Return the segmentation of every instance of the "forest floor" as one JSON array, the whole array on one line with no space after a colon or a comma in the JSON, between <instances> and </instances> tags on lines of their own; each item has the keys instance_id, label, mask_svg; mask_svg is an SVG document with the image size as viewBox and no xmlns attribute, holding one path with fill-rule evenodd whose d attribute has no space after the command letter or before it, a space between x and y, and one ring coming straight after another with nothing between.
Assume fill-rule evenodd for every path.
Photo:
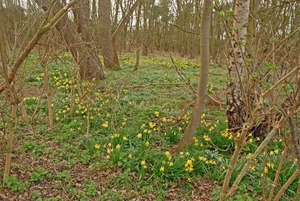
<instances>
[{"instance_id":1,"label":"forest floor","mask_svg":"<svg viewBox=\"0 0 300 201\"><path fill-rule=\"evenodd\" d=\"M179 141L189 121L196 94L200 63L196 60L175 58L173 63L170 58L157 55L142 57L138 71L133 72L135 58L131 55L121 55L121 68L105 69L106 79L102 81L83 82L77 79L70 56L66 54L57 60L49 61L48 68L53 96L50 107L54 110L54 127L50 129L49 122L47 97L43 88L43 69L36 68L33 74L32 63L39 61L36 57L29 58L22 71L24 76L17 80L16 89L23 92L22 97L29 123L25 119L18 111L18 120L14 130L13 155L11 165L11 176L4 182L0 180L0 201L36 200L41 201L69 201L78 200L82 201L123 200L198 200L202 201L218 200L222 183L234 145L232 137L226 131L227 126L224 106L227 68L211 64L208 91L210 98L191 146L177 155L171 155L168 150ZM240 189L232 200L259 200L263 190L256 181L260 181L264 166L257 166L241 184ZM9 131L9 103L2 94L0 100L2 120L0 132L0 178L4 175L5 153L4 143ZM252 144L246 147L244 155L251 153L256 146L255 138ZM276 143L276 149L283 147L281 140ZM241 161L236 167L241 168L245 161ZM292 184L293 189L297 189L297 184ZM291 196L295 191L289 190ZM238 174L235 169L234 178Z\"/></svg>"},{"instance_id":2,"label":"forest floor","mask_svg":"<svg viewBox=\"0 0 300 201\"><path fill-rule=\"evenodd\" d=\"M12 167L10 180L3 186L7 188L0 187L0 201L43 200L211 200L213 190L217 187L217 183L204 176L190 181L179 177L169 181L163 178L152 179L151 173L146 173L142 179L139 171L128 171L124 167L103 162L95 156L88 157L86 163L80 160L82 148L82 140L73 135L66 138L64 144L60 144L58 136L63 134L68 127L61 125L71 121L66 119L62 122L56 121L56 127L52 131L47 129L47 115L39 110L45 106L42 98L38 106L37 100L44 95L41 82L42 76L38 73L32 76L28 76L26 85L23 89L23 96L28 116L32 123L26 126L22 120L15 131L15 137L13 150ZM112 93L123 93L123 98L126 98L127 90L130 90L131 95L141 103L145 102L160 111L164 109L159 107L160 103L156 104L157 100L162 102L170 113L169 115L175 118L183 109L190 110L189 103L194 100L186 98L194 96L192 92L183 91L188 87L189 79L193 79L191 83L196 88L198 68L196 62L179 60L178 69L167 59L162 60L155 58L144 58L141 64L141 68L137 73L131 74L134 58L123 56L123 67L106 72L107 76L106 85L120 87ZM51 81L56 92L66 83L59 83L70 76L61 71L51 72L52 76ZM54 99L57 104L66 96L58 94ZM4 157L0 157L0 174L4 169ZM126 114L127 118L138 113L137 108ZM99 136L91 136L90 140L93 145L98 140ZM71 150L73 146L78 149L74 160ZM182 73L186 69L190 68L188 76ZM121 104L115 102L106 108L114 108L116 104ZM65 106L57 105L56 111ZM114 128L115 133L121 128ZM176 104L170 104L170 100ZM56 159L56 153L60 157ZM123 110L121 105L118 109Z\"/></svg>"}]
</instances>

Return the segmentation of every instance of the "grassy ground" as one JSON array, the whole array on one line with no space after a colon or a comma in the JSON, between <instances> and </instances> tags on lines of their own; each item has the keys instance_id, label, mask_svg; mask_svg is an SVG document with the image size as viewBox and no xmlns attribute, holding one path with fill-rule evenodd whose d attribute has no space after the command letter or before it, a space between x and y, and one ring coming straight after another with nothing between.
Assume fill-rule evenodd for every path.
<instances>
[{"instance_id":1,"label":"grassy ground","mask_svg":"<svg viewBox=\"0 0 300 201\"><path fill-rule=\"evenodd\" d=\"M25 107L31 123L26 125L20 115L15 134L11 177L0 185L0 198L10 200L217 200L219 191L234 145L233 136L226 131L225 110L209 102L191 146L178 155L170 155L168 148L178 142L188 123L196 93L192 90L197 87L198 74L200 64L196 61L175 59L175 64L168 58L155 55L150 57L142 57L139 71L133 72L135 59L130 55L121 56L121 68L106 69L106 79L102 81L82 82L77 78L71 65L71 59L67 55L60 58L60 62L50 60L48 68L51 73L50 83L54 94L52 105L55 112L55 126L50 131L46 96L43 90L43 72L38 68L31 74L18 81L23 84L23 98ZM238 193L232 200L251 200L254 196L258 199L263 190L257 181L266 165L257 165L242 184ZM224 91L226 83L226 68L211 65L209 95L224 103ZM272 148L275 165L277 164L282 143L279 139ZM245 155L255 149L257 139L253 139L253 143L245 148ZM0 177L4 174L4 157L0 157ZM234 178L245 161L241 161L234 174ZM270 162L269 172L275 172L272 166ZM26 63L25 69L30 68L30 62ZM295 163L287 169L293 170ZM5 116L2 125L8 120ZM0 104L5 105L3 97ZM292 189L289 196L293 195Z\"/></svg>"}]
</instances>

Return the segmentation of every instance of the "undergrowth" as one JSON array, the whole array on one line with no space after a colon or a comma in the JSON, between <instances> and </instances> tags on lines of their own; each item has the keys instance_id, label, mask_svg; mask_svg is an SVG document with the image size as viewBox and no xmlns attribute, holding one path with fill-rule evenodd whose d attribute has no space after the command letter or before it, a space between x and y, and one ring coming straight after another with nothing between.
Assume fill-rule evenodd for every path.
<instances>
[{"instance_id":1,"label":"undergrowth","mask_svg":"<svg viewBox=\"0 0 300 201\"><path fill-rule=\"evenodd\" d=\"M50 85L54 91L52 106L55 112L55 127L49 130L48 124L46 96L43 92L43 71L36 70L26 77L23 100L31 125L26 125L20 116L16 129L14 158L12 170L13 174L1 185L0 192L6 189L19 193L30 191L31 200L61 200L55 195L45 195L41 189L31 190L31 186L51 181L58 194L63 193L71 200L129 200L137 197L153 200L165 200L170 196L167 189L180 186L178 196L188 199L189 193L188 189L197 181L204 178L215 182L213 196L217 201L219 188L222 182L234 147L234 137L226 128L225 110L217 107L208 107L202 117L199 127L191 145L178 155L171 155L168 149L179 141L189 121L192 110L192 104L196 96L192 89L197 87L197 80L200 63L178 59L173 63L169 58L143 57L138 72L132 72L135 60L130 54L121 57L121 68L105 69L107 77L105 81L82 81L77 78L71 65L70 57L66 55L60 58L68 68L59 66L56 61L49 61L48 69L51 74ZM258 199L263 192L261 182L268 188L275 174L284 145L283 138L274 139L270 146L252 167L238 193L233 200L254 200L253 195ZM226 79L226 68L211 66L209 93L223 101ZM261 141L249 134L248 144L242 154L250 156ZM297 167L296 162L292 159L284 165L285 172L280 180L284 182ZM295 194L298 185L295 181L286 193L287 199ZM240 161L231 180L234 180L245 161ZM2 127L8 119L7 115L3 120ZM34 89L36 93L25 89ZM6 104L2 98L1 105ZM4 169L0 170L1 177Z\"/></svg>"}]
</instances>

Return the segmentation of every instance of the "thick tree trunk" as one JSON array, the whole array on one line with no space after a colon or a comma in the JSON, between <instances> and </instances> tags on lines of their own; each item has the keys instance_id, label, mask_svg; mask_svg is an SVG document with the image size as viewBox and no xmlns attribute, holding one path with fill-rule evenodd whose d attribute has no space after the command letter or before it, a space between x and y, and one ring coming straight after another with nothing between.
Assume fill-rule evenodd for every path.
<instances>
[{"instance_id":1,"label":"thick tree trunk","mask_svg":"<svg viewBox=\"0 0 300 201\"><path fill-rule=\"evenodd\" d=\"M82 29L86 29L85 25L87 24L86 20L83 25L78 26L80 31L86 34L81 34L77 32L76 27L73 22L69 19L67 15L64 15L60 20L55 26L62 36L64 40L68 46L68 50L70 51L75 62L78 67L81 78L85 80L89 80L94 78L99 80L104 79L104 74L101 63L98 56L98 51L91 45L91 41L84 41L89 39L86 33L88 30L83 31ZM49 6L50 6L49 1L45 0L34 0L44 11L47 11ZM56 3L53 7L53 11L56 12L63 5L59 5L56 1ZM85 16L80 16L84 19L88 17ZM77 12L81 14L79 15L83 14L81 12Z\"/></svg>"},{"instance_id":2,"label":"thick tree trunk","mask_svg":"<svg viewBox=\"0 0 300 201\"><path fill-rule=\"evenodd\" d=\"M111 10L111 4L110 0L100 0L99 3L99 14L100 28L99 32L100 38L100 45L103 57L104 57L104 64L106 68L110 68L114 67L119 66L119 62L114 62L114 55L113 46L112 35L111 30L112 32L111 25L111 16L110 18Z\"/></svg>"},{"instance_id":3,"label":"thick tree trunk","mask_svg":"<svg viewBox=\"0 0 300 201\"><path fill-rule=\"evenodd\" d=\"M243 71L245 67L245 63L244 59L245 53L245 45L246 41L247 27L250 0L236 0L235 5L234 17L231 46L232 44L232 50L230 53L230 59L228 67L229 79L227 86L227 98L227 113L228 127L232 132L236 132L241 129L244 122L245 112L244 103L244 99L241 94L245 94L242 83L243 77Z\"/></svg>"}]
</instances>

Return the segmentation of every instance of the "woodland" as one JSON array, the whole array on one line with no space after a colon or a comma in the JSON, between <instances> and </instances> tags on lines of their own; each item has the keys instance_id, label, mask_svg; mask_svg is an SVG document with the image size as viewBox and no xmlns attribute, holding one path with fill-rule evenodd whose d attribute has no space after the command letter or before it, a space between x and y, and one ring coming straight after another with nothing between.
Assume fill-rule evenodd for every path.
<instances>
[{"instance_id":1,"label":"woodland","mask_svg":"<svg viewBox=\"0 0 300 201\"><path fill-rule=\"evenodd\" d=\"M0 0L0 201L42 201L167 200L240 201L296 201L300 200L300 32L300 0L294 0L67 0Z\"/></svg>"}]
</instances>

